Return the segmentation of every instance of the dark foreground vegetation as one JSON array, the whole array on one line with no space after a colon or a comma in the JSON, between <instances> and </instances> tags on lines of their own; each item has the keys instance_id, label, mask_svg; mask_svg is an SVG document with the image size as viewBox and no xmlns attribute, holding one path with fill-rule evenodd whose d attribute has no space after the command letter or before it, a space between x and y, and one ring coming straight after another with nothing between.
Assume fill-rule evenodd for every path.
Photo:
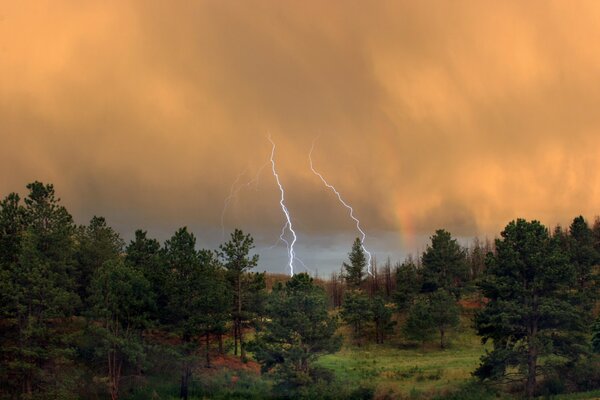
<instances>
[{"instance_id":1,"label":"dark foreground vegetation","mask_svg":"<svg viewBox=\"0 0 600 400\"><path fill-rule=\"evenodd\" d=\"M300 273L291 278L252 272L259 264L251 236L235 229L228 241L214 250L198 250L195 236L184 227L162 244L140 230L127 245L102 217L94 217L87 226L78 226L56 197L52 185L33 182L25 199L10 193L0 204L0 399L249 399L350 399L438 398L461 399L507 398L563 395L557 398L593 398L600 395L600 329L597 316L600 221L590 227L583 217L576 217L567 230L557 227L551 232L537 221L516 220L509 223L494 243L476 241L465 249L445 230L436 231L424 254L393 266L389 260L368 274L366 258L358 238L352 245L348 261L326 281Z\"/></svg>"}]
</instances>

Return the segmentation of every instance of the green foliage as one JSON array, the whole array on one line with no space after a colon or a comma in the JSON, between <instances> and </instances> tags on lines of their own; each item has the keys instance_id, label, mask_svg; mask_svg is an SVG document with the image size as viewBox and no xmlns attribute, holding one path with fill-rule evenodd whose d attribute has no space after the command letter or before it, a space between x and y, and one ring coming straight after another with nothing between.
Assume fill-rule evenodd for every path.
<instances>
[{"instance_id":1,"label":"green foliage","mask_svg":"<svg viewBox=\"0 0 600 400\"><path fill-rule=\"evenodd\" d=\"M537 221L528 222L520 219L509 223L496 242L497 254L490 259L486 275L481 284L482 293L490 300L476 316L475 324L484 341L493 340L494 350L482 357L482 363L475 373L480 379L493 379L506 378L510 367L518 367L517 372L510 372L512 380L524 379L526 392L530 398L535 392L537 374L548 374L549 366L540 369L539 358L553 356L554 364L572 362L585 352L584 324L581 311L577 306L577 296L571 289L576 278L575 270L555 240L550 237L547 229Z\"/></svg>"},{"instance_id":2,"label":"green foliage","mask_svg":"<svg viewBox=\"0 0 600 400\"><path fill-rule=\"evenodd\" d=\"M108 225L103 217L94 216L91 220L88 226L82 226L77 229L76 236L76 248L75 257L77 264L77 291L82 301L86 302L89 295L88 289L93 275L105 262L117 260L123 251L124 243L118 234Z\"/></svg>"},{"instance_id":3,"label":"green foliage","mask_svg":"<svg viewBox=\"0 0 600 400\"><path fill-rule=\"evenodd\" d=\"M15 377L7 381L7 390L11 392L21 392L25 395L50 394L60 385L40 366L55 360L66 366L71 363L73 352L69 345L70 335L60 330L61 321L71 316L79 303L79 298L75 291L73 260L73 238L74 226L71 216L55 196L53 186L36 182L26 185L30 192L24 200L24 206L20 205L18 195L11 194L2 202L0 242L2 246L2 288L1 303L7 329L1 336L2 345L0 357L3 375Z\"/></svg>"},{"instance_id":4,"label":"green foliage","mask_svg":"<svg viewBox=\"0 0 600 400\"><path fill-rule=\"evenodd\" d=\"M435 336L436 330L435 323L431 314L429 305L427 299L422 296L411 306L405 323L402 328L403 333L409 340L418 341L424 344L426 342L430 340Z\"/></svg>"},{"instance_id":5,"label":"green foliage","mask_svg":"<svg viewBox=\"0 0 600 400\"><path fill-rule=\"evenodd\" d=\"M598 297L598 277L594 272L594 266L600 262L600 253L594 246L594 239L593 232L583 217L580 216L575 218L569 228L569 238L566 249L571 263L575 271L575 280L574 284L579 296L578 302L586 313L590 315L594 304Z\"/></svg>"},{"instance_id":6,"label":"green foliage","mask_svg":"<svg viewBox=\"0 0 600 400\"><path fill-rule=\"evenodd\" d=\"M376 342L379 344L383 344L387 334L391 333L395 323L392 319L392 308L386 304L385 300L382 296L378 295L371 300L371 313L375 327Z\"/></svg>"},{"instance_id":7,"label":"green foliage","mask_svg":"<svg viewBox=\"0 0 600 400\"><path fill-rule=\"evenodd\" d=\"M394 299L398 308L398 310L403 312L409 310L413 303L423 284L421 276L412 258L411 257L397 267L396 271L396 290L394 294Z\"/></svg>"},{"instance_id":8,"label":"green foliage","mask_svg":"<svg viewBox=\"0 0 600 400\"><path fill-rule=\"evenodd\" d=\"M457 305L454 297L444 290L437 290L428 296L429 313L434 324L440 335L440 346L443 350L446 346L446 334L449 329L455 328L459 325L460 319L459 320L460 311Z\"/></svg>"},{"instance_id":9,"label":"green foliage","mask_svg":"<svg viewBox=\"0 0 600 400\"><path fill-rule=\"evenodd\" d=\"M362 246L362 242L357 237L353 243L351 251L349 255L350 264L343 263L343 267L345 270L345 276L347 287L351 289L359 289L364 280L367 267L367 261L365 253Z\"/></svg>"},{"instance_id":10,"label":"green foliage","mask_svg":"<svg viewBox=\"0 0 600 400\"><path fill-rule=\"evenodd\" d=\"M432 340L436 332L439 334L440 349L444 349L446 345L447 334L449 330L458 326L460 321L460 311L457 305L454 297L444 290L437 290L431 293L420 295L409 311L403 330L404 335L411 340L425 342Z\"/></svg>"},{"instance_id":11,"label":"green foliage","mask_svg":"<svg viewBox=\"0 0 600 400\"><path fill-rule=\"evenodd\" d=\"M91 319L89 328L90 334L96 336L95 356L104 361L108 390L113 399L118 398L121 379L125 369L129 366L140 366L144 362L145 356L141 334L143 329L149 325L147 310L152 308L153 298L150 285L141 272L135 269L120 259L106 261L100 268L96 270L92 279L90 290Z\"/></svg>"},{"instance_id":12,"label":"green foliage","mask_svg":"<svg viewBox=\"0 0 600 400\"><path fill-rule=\"evenodd\" d=\"M147 232L140 230L136 230L134 239L127 245L125 259L126 263L142 273L151 285L151 290L154 296L155 308L146 311L150 318L156 322L160 321L164 322L167 318L168 313L167 310L169 295L168 288L169 271L167 263L163 261L161 249L159 242L155 239L151 239L147 237Z\"/></svg>"},{"instance_id":13,"label":"green foliage","mask_svg":"<svg viewBox=\"0 0 600 400\"><path fill-rule=\"evenodd\" d=\"M423 291L434 291L438 289L444 289L452 294L458 299L460 296L465 283L468 278L468 269L466 261L466 255L464 251L450 233L440 228L431 238L431 244L422 255L423 271Z\"/></svg>"},{"instance_id":14,"label":"green foliage","mask_svg":"<svg viewBox=\"0 0 600 400\"><path fill-rule=\"evenodd\" d=\"M231 315L233 320L234 336L234 351L237 356L238 348L238 341L240 346L240 354L243 360L245 357L245 351L243 339L243 330L244 324L248 324L248 317L254 313L251 311L257 311L261 308L255 301L260 298L260 291L265 289L260 283L264 284L264 278L256 276L252 279L244 279L246 273L257 265L259 257L258 255L249 256L250 251L254 248L254 241L250 234L245 235L241 230L235 229L231 236L229 241L224 244L220 245L218 255L227 272L227 277L229 281L232 297L231 305L232 309ZM248 304L245 303L249 300L253 303L254 310L247 310Z\"/></svg>"},{"instance_id":15,"label":"green foliage","mask_svg":"<svg viewBox=\"0 0 600 400\"><path fill-rule=\"evenodd\" d=\"M169 269L169 274L166 281L168 290L167 309L168 315L166 319L171 331L177 334L182 342L180 346L182 365L181 398L187 398L189 382L191 378L192 368L191 360L194 347L192 340L197 336L205 335L208 348L210 332L221 330L227 315L229 306L227 289L221 267L213 253L207 250L195 251L196 240L194 235L188 232L186 228L180 228L173 237L165 242L164 251L164 259ZM209 353L207 348L206 357L206 363L210 363Z\"/></svg>"},{"instance_id":16,"label":"green foliage","mask_svg":"<svg viewBox=\"0 0 600 400\"><path fill-rule=\"evenodd\" d=\"M341 337L335 333L337 326L336 320L328 315L326 295L322 289L314 285L313 279L304 273L296 275L286 283L285 287L280 284L275 287L268 300L267 309L268 318L263 331L259 332L254 344L255 358L259 361L264 372L273 371L277 381L279 390L284 392L293 391L316 382L324 376L322 371L312 365L321 355L338 351L341 345Z\"/></svg>"},{"instance_id":17,"label":"green foliage","mask_svg":"<svg viewBox=\"0 0 600 400\"><path fill-rule=\"evenodd\" d=\"M373 317L371 305L368 296L361 290L352 290L346 291L340 314L344 322L352 326L355 339L360 340L363 336L363 331L366 325Z\"/></svg>"},{"instance_id":18,"label":"green foliage","mask_svg":"<svg viewBox=\"0 0 600 400\"><path fill-rule=\"evenodd\" d=\"M597 318L595 322L592 327L592 339L591 341L593 353L600 354L600 318Z\"/></svg>"}]
</instances>

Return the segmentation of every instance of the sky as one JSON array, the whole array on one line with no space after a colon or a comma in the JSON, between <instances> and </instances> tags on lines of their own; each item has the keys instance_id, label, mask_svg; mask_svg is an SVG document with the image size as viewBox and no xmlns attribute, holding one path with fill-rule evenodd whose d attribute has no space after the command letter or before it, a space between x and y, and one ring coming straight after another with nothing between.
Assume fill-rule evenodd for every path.
<instances>
[{"instance_id":1,"label":"sky","mask_svg":"<svg viewBox=\"0 0 600 400\"><path fill-rule=\"evenodd\" d=\"M53 183L59 196L80 225L100 214L128 240L139 227L163 241L184 224L194 231L201 247L216 248L236 226L253 235L261 258L259 269L286 272L286 248L277 241L284 219L279 204L279 192L268 163L271 150L269 134L276 144L275 160L298 237L298 254L309 267L323 274L340 267L358 233L347 212L309 169L308 153L314 140L313 164L354 209L367 236L365 244L380 261L422 251L434 230L443 227L465 242L474 236L494 238L513 218L537 219L549 226L566 225L580 213L591 221L600 213L600 51L600 4L595 1L276 1L18 1L0 1L0 196L25 190L26 183L36 180Z\"/></svg>"}]
</instances>

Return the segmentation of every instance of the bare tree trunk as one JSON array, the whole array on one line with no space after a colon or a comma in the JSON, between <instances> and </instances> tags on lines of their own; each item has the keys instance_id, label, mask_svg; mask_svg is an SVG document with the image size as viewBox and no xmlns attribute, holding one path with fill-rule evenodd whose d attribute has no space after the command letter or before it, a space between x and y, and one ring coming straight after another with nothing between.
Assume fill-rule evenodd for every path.
<instances>
[{"instance_id":1,"label":"bare tree trunk","mask_svg":"<svg viewBox=\"0 0 600 400\"><path fill-rule=\"evenodd\" d=\"M210 368L211 367L210 360L210 333L206 331L206 368Z\"/></svg>"},{"instance_id":2,"label":"bare tree trunk","mask_svg":"<svg viewBox=\"0 0 600 400\"><path fill-rule=\"evenodd\" d=\"M187 361L184 364L184 368L182 374L181 384L180 389L180 399L187 400L188 400L189 392L189 379L191 375L191 370Z\"/></svg>"},{"instance_id":3,"label":"bare tree trunk","mask_svg":"<svg viewBox=\"0 0 600 400\"><path fill-rule=\"evenodd\" d=\"M238 326L237 317L238 316L234 317L233 333L234 339L234 355L237 356L238 354L238 330L237 332Z\"/></svg>"},{"instance_id":4,"label":"bare tree trunk","mask_svg":"<svg viewBox=\"0 0 600 400\"><path fill-rule=\"evenodd\" d=\"M440 345L441 349L445 349L445 329L440 329Z\"/></svg>"},{"instance_id":5,"label":"bare tree trunk","mask_svg":"<svg viewBox=\"0 0 600 400\"><path fill-rule=\"evenodd\" d=\"M238 278L237 285L238 296L237 313L238 327L238 331L240 347L240 355L243 360L245 357L245 351L243 341L242 323L241 319L242 305L242 299L241 278L241 273Z\"/></svg>"}]
</instances>

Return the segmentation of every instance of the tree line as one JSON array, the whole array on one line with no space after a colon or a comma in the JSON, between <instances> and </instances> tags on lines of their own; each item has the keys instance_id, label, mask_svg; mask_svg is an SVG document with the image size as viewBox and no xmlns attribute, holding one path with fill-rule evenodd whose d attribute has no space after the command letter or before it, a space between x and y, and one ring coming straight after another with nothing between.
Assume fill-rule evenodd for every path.
<instances>
[{"instance_id":1,"label":"tree line","mask_svg":"<svg viewBox=\"0 0 600 400\"><path fill-rule=\"evenodd\" d=\"M600 387L600 370L596 352L600 352L600 322L596 321L600 251L600 221L590 227L583 217L576 217L567 229L557 227L551 231L538 222L520 219L510 222L494 242L477 240L466 249L446 230L436 230L423 254L392 266L389 260L367 274L367 261L360 240L356 238L340 271L325 281L302 274L277 282L267 291L267 274L252 271L259 265L252 237L238 229L216 250L198 249L196 237L183 226L162 244L139 229L128 244L100 217L93 217L88 225L78 226L56 196L53 185L34 182L27 185L28 195L23 199L13 192L0 201L0 398L92 398L107 395L116 400L143 383L148 370L167 359L178 365L179 398L188 399L193 375L199 367L210 368L215 356L230 353L245 362L249 353L275 381L275 391L284 397L296 397L309 387L335 378L315 362L322 355L340 350L344 331L353 345L385 344L392 335L399 335L419 346L436 341L441 351L450 345L447 335L462 323L473 324L482 341L491 343L474 375L481 381L521 386L528 398L538 393L540 381L563 385L567 391ZM465 321L465 305L476 304L470 321Z\"/></svg>"}]
</instances>

